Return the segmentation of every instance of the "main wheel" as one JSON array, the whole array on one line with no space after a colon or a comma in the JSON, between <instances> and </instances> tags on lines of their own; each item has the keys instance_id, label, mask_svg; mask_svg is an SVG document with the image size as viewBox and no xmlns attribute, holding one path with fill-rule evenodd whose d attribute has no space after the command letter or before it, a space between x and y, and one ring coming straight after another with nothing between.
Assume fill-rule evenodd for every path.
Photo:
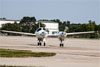
<instances>
[{"instance_id":1,"label":"main wheel","mask_svg":"<svg viewBox=\"0 0 100 67\"><path fill-rule=\"evenodd\" d=\"M38 47L40 45L39 41L38 43Z\"/></svg>"},{"instance_id":2,"label":"main wheel","mask_svg":"<svg viewBox=\"0 0 100 67\"><path fill-rule=\"evenodd\" d=\"M45 41L44 43L44 47L46 45Z\"/></svg>"},{"instance_id":3,"label":"main wheel","mask_svg":"<svg viewBox=\"0 0 100 67\"><path fill-rule=\"evenodd\" d=\"M63 44L60 44L60 48L62 45Z\"/></svg>"},{"instance_id":4,"label":"main wheel","mask_svg":"<svg viewBox=\"0 0 100 67\"><path fill-rule=\"evenodd\" d=\"M42 45L40 41L40 47Z\"/></svg>"},{"instance_id":5,"label":"main wheel","mask_svg":"<svg viewBox=\"0 0 100 67\"><path fill-rule=\"evenodd\" d=\"M62 47L64 47L64 44L62 44Z\"/></svg>"}]
</instances>

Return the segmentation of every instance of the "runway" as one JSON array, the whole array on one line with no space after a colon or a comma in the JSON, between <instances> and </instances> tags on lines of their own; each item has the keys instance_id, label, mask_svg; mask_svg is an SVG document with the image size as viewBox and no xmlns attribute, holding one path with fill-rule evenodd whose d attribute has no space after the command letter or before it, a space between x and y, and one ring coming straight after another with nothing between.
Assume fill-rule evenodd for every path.
<instances>
[{"instance_id":1,"label":"runway","mask_svg":"<svg viewBox=\"0 0 100 67\"><path fill-rule=\"evenodd\" d=\"M100 67L100 40L92 39L80 39L70 38L66 38L65 42L64 43L64 47L59 47L59 45L60 41L56 38L48 38L47 41L45 48L44 46L37 46L37 39L34 37L17 36L0 36L0 48L9 49L27 50L30 50L34 52L52 52L56 53L56 56L51 57L47 57L35 58L37 57L29 58L1 58L0 56L0 65L11 65L24 66L28 66L45 67Z\"/></svg>"}]
</instances>

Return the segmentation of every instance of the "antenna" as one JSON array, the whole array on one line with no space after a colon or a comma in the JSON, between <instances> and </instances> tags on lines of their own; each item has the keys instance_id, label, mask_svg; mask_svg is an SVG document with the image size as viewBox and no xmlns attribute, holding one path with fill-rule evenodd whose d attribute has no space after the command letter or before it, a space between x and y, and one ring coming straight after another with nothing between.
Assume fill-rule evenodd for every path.
<instances>
[{"instance_id":1,"label":"antenna","mask_svg":"<svg viewBox=\"0 0 100 67\"><path fill-rule=\"evenodd\" d=\"M39 29L40 27L40 20L39 22Z\"/></svg>"}]
</instances>

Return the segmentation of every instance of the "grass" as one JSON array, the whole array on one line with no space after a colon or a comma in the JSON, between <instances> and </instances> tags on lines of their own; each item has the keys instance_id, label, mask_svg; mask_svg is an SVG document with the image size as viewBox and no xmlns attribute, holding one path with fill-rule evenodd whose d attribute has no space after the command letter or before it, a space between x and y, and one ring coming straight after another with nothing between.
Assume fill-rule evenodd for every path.
<instances>
[{"instance_id":1,"label":"grass","mask_svg":"<svg viewBox=\"0 0 100 67\"><path fill-rule=\"evenodd\" d=\"M44 57L55 56L56 54L57 53L53 53L41 52L34 52L27 50L21 50L7 49L0 49L0 57Z\"/></svg>"},{"instance_id":2,"label":"grass","mask_svg":"<svg viewBox=\"0 0 100 67\"><path fill-rule=\"evenodd\" d=\"M0 65L0 67L27 67L25 66L12 66Z\"/></svg>"},{"instance_id":3,"label":"grass","mask_svg":"<svg viewBox=\"0 0 100 67\"><path fill-rule=\"evenodd\" d=\"M36 66L10 66L4 65L0 65L0 67L38 67ZM41 67L43 66L38 66Z\"/></svg>"}]
</instances>

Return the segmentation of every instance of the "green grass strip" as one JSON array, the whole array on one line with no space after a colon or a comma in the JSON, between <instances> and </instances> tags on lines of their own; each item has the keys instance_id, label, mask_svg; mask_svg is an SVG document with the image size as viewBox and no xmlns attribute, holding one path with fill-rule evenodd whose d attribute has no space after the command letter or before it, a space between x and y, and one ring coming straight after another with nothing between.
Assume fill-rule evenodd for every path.
<instances>
[{"instance_id":1,"label":"green grass strip","mask_svg":"<svg viewBox=\"0 0 100 67\"><path fill-rule=\"evenodd\" d=\"M12 66L0 65L0 67L27 67L25 66Z\"/></svg>"},{"instance_id":2,"label":"green grass strip","mask_svg":"<svg viewBox=\"0 0 100 67\"><path fill-rule=\"evenodd\" d=\"M55 56L56 54L57 53L53 53L41 52L34 52L27 50L21 50L7 49L0 49L0 57L44 57Z\"/></svg>"},{"instance_id":3,"label":"green grass strip","mask_svg":"<svg viewBox=\"0 0 100 67\"><path fill-rule=\"evenodd\" d=\"M11 66L5 65L0 65L0 67L43 67L41 66L13 66L9 65Z\"/></svg>"}]
</instances>

